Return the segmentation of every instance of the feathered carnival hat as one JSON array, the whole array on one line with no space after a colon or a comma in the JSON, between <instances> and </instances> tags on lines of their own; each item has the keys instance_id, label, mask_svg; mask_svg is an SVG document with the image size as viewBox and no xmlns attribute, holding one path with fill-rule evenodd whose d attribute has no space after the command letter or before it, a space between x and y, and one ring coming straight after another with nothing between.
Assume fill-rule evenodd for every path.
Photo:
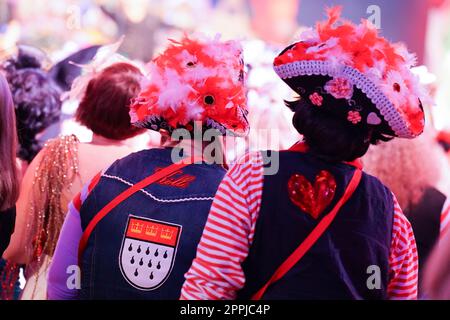
<instances>
[{"instance_id":1,"label":"feathered carnival hat","mask_svg":"<svg viewBox=\"0 0 450 320\"><path fill-rule=\"evenodd\" d=\"M218 37L214 39L200 38L191 38L185 35L180 41L172 41L167 49L148 64L149 72L149 79L143 85L140 93L131 104L130 109L131 122L138 127L144 127L158 131L163 130L170 132L178 128L183 128L192 131L194 122L201 121L203 128L216 128L222 134L230 133L234 135L243 136L248 133L249 127L247 119L246 95L243 81L244 77L242 54L242 49L239 43L235 41L221 42Z\"/></svg>"},{"instance_id":2,"label":"feathered carnival hat","mask_svg":"<svg viewBox=\"0 0 450 320\"><path fill-rule=\"evenodd\" d=\"M275 58L274 63L275 72L312 107L324 109L356 126L372 126L387 135L405 138L413 138L421 134L424 128L424 114L421 102L428 97L420 86L418 78L410 71L417 59L401 44L391 44L384 38L379 36L375 27L365 19L358 26L340 19L341 7L335 7L327 10L328 20L317 24L315 30L308 30L301 35L301 41L288 47Z\"/></svg>"}]
</instances>

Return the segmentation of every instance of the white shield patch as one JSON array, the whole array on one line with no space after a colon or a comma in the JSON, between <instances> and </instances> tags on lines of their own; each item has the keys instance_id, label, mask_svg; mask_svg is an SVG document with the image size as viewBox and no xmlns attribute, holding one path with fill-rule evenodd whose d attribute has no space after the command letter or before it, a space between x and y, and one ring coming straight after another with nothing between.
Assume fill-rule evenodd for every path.
<instances>
[{"instance_id":1,"label":"white shield patch","mask_svg":"<svg viewBox=\"0 0 450 320\"><path fill-rule=\"evenodd\" d=\"M182 226L165 222L130 215L128 221L120 253L119 261L121 272L125 279L134 287L141 290L154 290L161 286L168 277L172 269L175 260L176 252L179 240L181 234Z\"/></svg>"}]
</instances>

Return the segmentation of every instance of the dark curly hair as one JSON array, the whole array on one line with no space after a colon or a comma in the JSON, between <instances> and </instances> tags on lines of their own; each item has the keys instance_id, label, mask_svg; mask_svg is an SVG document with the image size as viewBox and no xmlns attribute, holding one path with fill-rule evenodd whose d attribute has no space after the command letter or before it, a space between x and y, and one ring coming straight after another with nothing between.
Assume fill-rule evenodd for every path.
<instances>
[{"instance_id":1,"label":"dark curly hair","mask_svg":"<svg viewBox=\"0 0 450 320\"><path fill-rule=\"evenodd\" d=\"M21 46L16 57L11 58L5 62L3 66L12 94L15 108L17 128L17 132L19 143L18 157L30 163L41 148L40 142L36 139L36 135L43 131L52 124L59 120L61 110L60 89L45 71L41 69L42 57L37 49Z\"/></svg>"},{"instance_id":2,"label":"dark curly hair","mask_svg":"<svg viewBox=\"0 0 450 320\"><path fill-rule=\"evenodd\" d=\"M314 107L302 99L292 101L285 101L286 106L294 111L293 124L297 131L303 135L303 139L309 147L310 151L318 157L324 160L333 162L352 161L363 156L367 152L370 145L379 143L381 141L388 141L393 138L381 133L373 126L353 126L348 121L344 121L332 114Z\"/></svg>"}]
</instances>

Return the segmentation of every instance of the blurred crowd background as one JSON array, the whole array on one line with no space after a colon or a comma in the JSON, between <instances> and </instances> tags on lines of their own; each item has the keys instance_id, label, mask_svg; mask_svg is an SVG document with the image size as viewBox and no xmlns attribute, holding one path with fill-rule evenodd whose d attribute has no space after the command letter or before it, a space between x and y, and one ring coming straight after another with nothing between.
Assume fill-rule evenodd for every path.
<instances>
[{"instance_id":1,"label":"blurred crowd background","mask_svg":"<svg viewBox=\"0 0 450 320\"><path fill-rule=\"evenodd\" d=\"M55 73L62 72L56 65L71 55L83 50L93 56L98 45L111 43L126 35L119 52L130 58L146 62L167 43L168 38L177 37L184 32L201 32L211 35L220 34L224 39L237 38L244 41L248 75L249 99L253 129L268 126L268 119L280 119L275 123L271 123L270 127L279 129L283 138L282 144L288 145L297 138L285 121L289 116L283 108L276 107L291 93L273 74L271 63L276 53L288 43L296 39L304 28L323 18L325 6L344 5L344 16L356 22L363 18L367 18L376 24L390 41L404 41L412 52L416 52L420 66L417 70L423 81L429 85L435 99L435 105L431 108L433 126L439 130L450 129L450 93L447 89L450 85L450 0L412 0L408 1L372 0L351 1L347 0L124 0L60 0L56 1L36 0L0 0L0 59L13 53L18 44L32 45L43 51L48 58L47 68L53 68ZM75 132L82 141L89 141L90 133L69 120L76 107L65 102L60 123L45 132L44 138L49 138L59 133L68 134Z\"/></svg>"}]
</instances>

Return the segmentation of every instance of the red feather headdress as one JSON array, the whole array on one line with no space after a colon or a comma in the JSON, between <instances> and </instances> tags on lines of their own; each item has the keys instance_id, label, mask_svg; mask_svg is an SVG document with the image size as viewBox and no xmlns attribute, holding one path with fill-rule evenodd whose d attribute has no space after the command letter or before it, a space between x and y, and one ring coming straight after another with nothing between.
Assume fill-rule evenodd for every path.
<instances>
[{"instance_id":1,"label":"red feather headdress","mask_svg":"<svg viewBox=\"0 0 450 320\"><path fill-rule=\"evenodd\" d=\"M221 42L218 37L212 40L205 37L191 38L185 35L180 41L173 40L163 53L158 56L149 63L149 78L143 85L142 90L137 98L131 104L130 116L133 124L142 127L158 130L163 129L170 132L177 128L185 128L191 131L194 121L200 121L205 128L217 128L223 135L227 132L237 135L247 135L249 127L246 117L247 113L245 89L243 82L244 75L243 70L242 49L239 43L235 41Z\"/></svg>"}]
</instances>

